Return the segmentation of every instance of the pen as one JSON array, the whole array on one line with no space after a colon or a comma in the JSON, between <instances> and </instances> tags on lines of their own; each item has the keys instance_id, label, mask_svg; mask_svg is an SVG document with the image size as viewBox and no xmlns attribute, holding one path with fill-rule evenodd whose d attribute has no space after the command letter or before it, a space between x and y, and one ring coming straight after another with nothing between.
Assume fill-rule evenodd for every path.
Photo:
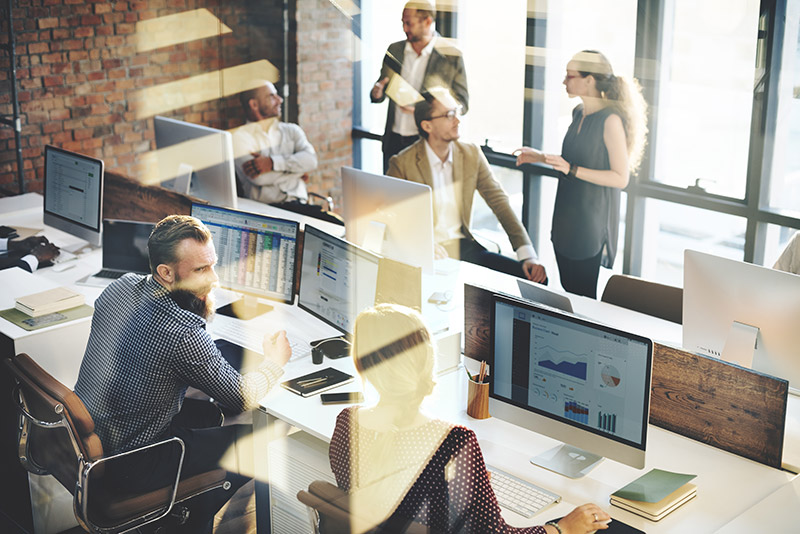
<instances>
[{"instance_id":1,"label":"pen","mask_svg":"<svg viewBox=\"0 0 800 534\"><path fill-rule=\"evenodd\" d=\"M320 384L326 382L329 377L325 376L323 377L317 377L317 378L298 381L298 385L305 388Z\"/></svg>"},{"instance_id":2,"label":"pen","mask_svg":"<svg viewBox=\"0 0 800 534\"><path fill-rule=\"evenodd\" d=\"M485 377L486 366L486 362L485 361L481 361L481 365L479 375L478 382L482 384Z\"/></svg>"},{"instance_id":3,"label":"pen","mask_svg":"<svg viewBox=\"0 0 800 534\"><path fill-rule=\"evenodd\" d=\"M471 375L466 367L466 365L464 368L466 373L468 377L471 381L474 381L474 379L472 375Z\"/></svg>"}]
</instances>

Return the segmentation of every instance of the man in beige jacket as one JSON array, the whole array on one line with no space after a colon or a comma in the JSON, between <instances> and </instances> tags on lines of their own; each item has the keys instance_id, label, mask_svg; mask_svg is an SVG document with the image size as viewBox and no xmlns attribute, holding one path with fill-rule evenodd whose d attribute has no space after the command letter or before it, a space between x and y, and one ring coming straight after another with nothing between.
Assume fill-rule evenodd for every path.
<instances>
[{"instance_id":1,"label":"man in beige jacket","mask_svg":"<svg viewBox=\"0 0 800 534\"><path fill-rule=\"evenodd\" d=\"M547 277L545 269L537 260L537 256L527 232L511 208L507 194L494 176L484 155L476 145L459 141L459 105L446 90L432 90L423 101L416 104L414 114L421 139L390 159L387 175L429 185L433 189L434 213L434 232L437 258L450 257L473 263L540 283L546 283ZM490 207L508 235L518 260L488 251L477 242L470 231L470 223L473 197L476 189Z\"/></svg>"}]
</instances>

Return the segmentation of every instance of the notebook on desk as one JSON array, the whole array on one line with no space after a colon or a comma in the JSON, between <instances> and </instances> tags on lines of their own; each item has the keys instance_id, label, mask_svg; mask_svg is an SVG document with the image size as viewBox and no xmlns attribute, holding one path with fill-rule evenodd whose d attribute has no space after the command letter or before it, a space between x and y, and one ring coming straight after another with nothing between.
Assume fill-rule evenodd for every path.
<instances>
[{"instance_id":1,"label":"notebook on desk","mask_svg":"<svg viewBox=\"0 0 800 534\"><path fill-rule=\"evenodd\" d=\"M142 222L106 219L103 223L102 270L77 281L77 284L100 287L105 287L126 273L150 274L149 256L147 247L148 239L155 224Z\"/></svg>"}]
</instances>

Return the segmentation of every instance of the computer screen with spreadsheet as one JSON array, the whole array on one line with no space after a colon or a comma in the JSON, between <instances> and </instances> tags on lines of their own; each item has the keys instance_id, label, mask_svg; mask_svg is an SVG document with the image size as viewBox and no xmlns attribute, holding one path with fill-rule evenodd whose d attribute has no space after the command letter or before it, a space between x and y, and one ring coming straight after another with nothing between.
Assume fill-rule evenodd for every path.
<instances>
[{"instance_id":1,"label":"computer screen with spreadsheet","mask_svg":"<svg viewBox=\"0 0 800 534\"><path fill-rule=\"evenodd\" d=\"M374 305L378 277L379 257L345 241L306 224L304 236L298 303L299 307L318 317L346 334L352 334L355 318L361 311Z\"/></svg>"},{"instance_id":2,"label":"computer screen with spreadsheet","mask_svg":"<svg viewBox=\"0 0 800 534\"><path fill-rule=\"evenodd\" d=\"M45 148L44 205L43 220L44 224L57 228L87 241L94 246L101 246L101 232L104 166L101 160L48 145Z\"/></svg>"},{"instance_id":3,"label":"computer screen with spreadsheet","mask_svg":"<svg viewBox=\"0 0 800 534\"><path fill-rule=\"evenodd\" d=\"M557 458L557 462L566 461L568 465L544 465L535 457L532 462L571 477L581 476L604 456L640 468L644 466L649 410L652 358L652 341L648 339L533 303L495 294L492 321L493 364L490 377L490 414L566 443L565 458ZM582 465L576 459L576 454L592 462Z\"/></svg>"},{"instance_id":4,"label":"computer screen with spreadsheet","mask_svg":"<svg viewBox=\"0 0 800 534\"><path fill-rule=\"evenodd\" d=\"M292 303L294 294L295 266L299 228L298 222L208 205L192 204L192 215L202 221L211 232L218 259L216 269L221 287L260 297Z\"/></svg>"}]
</instances>

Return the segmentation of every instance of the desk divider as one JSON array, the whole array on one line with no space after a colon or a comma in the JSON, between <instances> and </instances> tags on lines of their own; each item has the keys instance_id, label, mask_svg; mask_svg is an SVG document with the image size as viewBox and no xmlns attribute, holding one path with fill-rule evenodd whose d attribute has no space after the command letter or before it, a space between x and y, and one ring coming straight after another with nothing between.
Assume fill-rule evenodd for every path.
<instances>
[{"instance_id":1,"label":"desk divider","mask_svg":"<svg viewBox=\"0 0 800 534\"><path fill-rule=\"evenodd\" d=\"M146 222L157 222L169 215L190 215L192 202L207 203L206 201L170 190L157 185L144 185L132 179L114 172L106 171L104 175L103 214L103 219L117 219Z\"/></svg>"},{"instance_id":2,"label":"desk divider","mask_svg":"<svg viewBox=\"0 0 800 534\"><path fill-rule=\"evenodd\" d=\"M650 416L650 423L681 435L775 468L781 469L788 394L788 381L709 357L654 343ZM499 292L465 283L464 290L465 341L464 356L476 360L486 360L491 366L490 331L492 295Z\"/></svg>"}]
</instances>

